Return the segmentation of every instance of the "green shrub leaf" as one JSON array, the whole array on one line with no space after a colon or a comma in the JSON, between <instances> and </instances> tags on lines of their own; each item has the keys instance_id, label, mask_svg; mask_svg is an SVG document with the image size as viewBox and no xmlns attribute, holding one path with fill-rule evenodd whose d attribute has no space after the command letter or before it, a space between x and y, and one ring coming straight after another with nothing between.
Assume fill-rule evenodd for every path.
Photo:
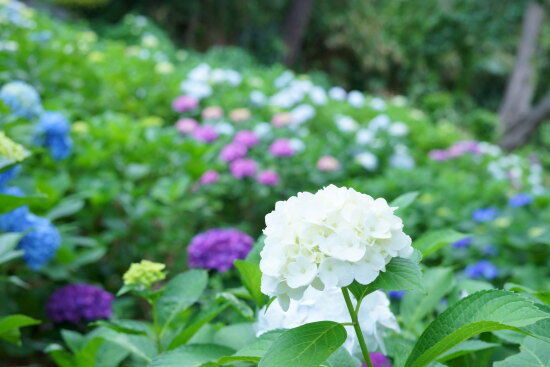
<instances>
[{"instance_id":1,"label":"green shrub leaf","mask_svg":"<svg viewBox=\"0 0 550 367\"><path fill-rule=\"evenodd\" d=\"M279 367L283 366L302 367L317 367L342 345L346 339L347 335L345 328L341 324L331 321L323 321L319 322L311 323L285 331L272 345L266 354L259 363L259 367Z\"/></svg>"}]
</instances>

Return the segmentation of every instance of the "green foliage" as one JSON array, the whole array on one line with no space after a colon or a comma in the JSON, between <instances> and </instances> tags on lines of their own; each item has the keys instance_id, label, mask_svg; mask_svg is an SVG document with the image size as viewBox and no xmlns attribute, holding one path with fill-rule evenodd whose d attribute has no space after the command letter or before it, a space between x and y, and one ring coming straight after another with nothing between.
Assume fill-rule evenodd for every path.
<instances>
[{"instance_id":1,"label":"green foliage","mask_svg":"<svg viewBox=\"0 0 550 367\"><path fill-rule=\"evenodd\" d=\"M39 321L24 315L11 315L0 318L0 338L13 344L21 345L20 334L20 328L27 326L39 324L41 322Z\"/></svg>"},{"instance_id":2,"label":"green foliage","mask_svg":"<svg viewBox=\"0 0 550 367\"><path fill-rule=\"evenodd\" d=\"M315 367L324 361L342 345L346 339L347 333L343 326L338 323L326 321L322 321L304 325L287 331L282 334L275 340L266 354L260 361L258 367L273 367L287 365L293 365L297 367Z\"/></svg>"}]
</instances>

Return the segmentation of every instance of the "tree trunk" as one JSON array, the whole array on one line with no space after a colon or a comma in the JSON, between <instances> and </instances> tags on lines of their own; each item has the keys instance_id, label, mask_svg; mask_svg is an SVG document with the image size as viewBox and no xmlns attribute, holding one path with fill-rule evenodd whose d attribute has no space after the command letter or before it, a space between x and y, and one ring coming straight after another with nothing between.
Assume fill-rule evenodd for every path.
<instances>
[{"instance_id":1,"label":"tree trunk","mask_svg":"<svg viewBox=\"0 0 550 367\"><path fill-rule=\"evenodd\" d=\"M518 47L515 66L507 86L504 98L499 111L499 117L503 124L501 146L507 150L513 150L524 144L537 127L547 117L546 98L537 107L533 108L532 103L535 87L533 77L534 72L532 62L537 46L537 40L544 17L544 8L535 1L530 1L523 19L521 38Z\"/></svg>"},{"instance_id":2,"label":"tree trunk","mask_svg":"<svg viewBox=\"0 0 550 367\"><path fill-rule=\"evenodd\" d=\"M284 59L284 63L288 66L291 66L295 61L300 51L305 32L310 16L314 0L293 0L288 11L283 27L283 40L286 47Z\"/></svg>"}]
</instances>

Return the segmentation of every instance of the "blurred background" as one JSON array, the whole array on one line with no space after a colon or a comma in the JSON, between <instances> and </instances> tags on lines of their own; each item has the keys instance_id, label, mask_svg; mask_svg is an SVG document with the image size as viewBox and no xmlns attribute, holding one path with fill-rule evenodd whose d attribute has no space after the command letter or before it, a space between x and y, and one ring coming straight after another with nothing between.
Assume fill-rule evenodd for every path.
<instances>
[{"instance_id":1,"label":"blurred background","mask_svg":"<svg viewBox=\"0 0 550 367\"><path fill-rule=\"evenodd\" d=\"M520 48L524 48L523 58L528 60L519 73L527 73L529 82L516 92L525 96L530 106L543 98L550 85L550 23L541 19L549 3L525 0L426 0L421 2L405 0L384 1L380 0L275 0L271 1L245 0L48 0L30 2L35 5L56 8L58 16L87 20L98 33L108 37L128 40L133 34L126 19L129 14L142 14L149 17L166 32L177 46L202 51L221 46L236 46L244 48L263 64L283 63L299 72L322 71L330 75L331 81L349 90L357 89L380 95L404 95L413 99L418 106L440 118L449 119L476 129L483 139L491 139L497 132L496 119L489 113L505 109L503 100ZM512 109L524 109L517 100ZM532 25L522 32L522 22ZM520 142L508 142L511 149ZM507 120L514 116L500 116Z\"/></svg>"}]
</instances>

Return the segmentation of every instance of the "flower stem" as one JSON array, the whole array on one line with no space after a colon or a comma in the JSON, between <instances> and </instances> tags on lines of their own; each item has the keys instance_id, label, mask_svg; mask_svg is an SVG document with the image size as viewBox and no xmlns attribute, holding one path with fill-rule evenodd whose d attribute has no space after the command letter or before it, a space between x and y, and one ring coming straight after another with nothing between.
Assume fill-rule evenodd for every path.
<instances>
[{"instance_id":1,"label":"flower stem","mask_svg":"<svg viewBox=\"0 0 550 367\"><path fill-rule=\"evenodd\" d=\"M345 300L346 305L352 321L355 332L357 336L362 354L365 361L368 367L373 367L366 344L358 319L357 313L354 308L347 288L342 288L342 293Z\"/></svg>"}]
</instances>

